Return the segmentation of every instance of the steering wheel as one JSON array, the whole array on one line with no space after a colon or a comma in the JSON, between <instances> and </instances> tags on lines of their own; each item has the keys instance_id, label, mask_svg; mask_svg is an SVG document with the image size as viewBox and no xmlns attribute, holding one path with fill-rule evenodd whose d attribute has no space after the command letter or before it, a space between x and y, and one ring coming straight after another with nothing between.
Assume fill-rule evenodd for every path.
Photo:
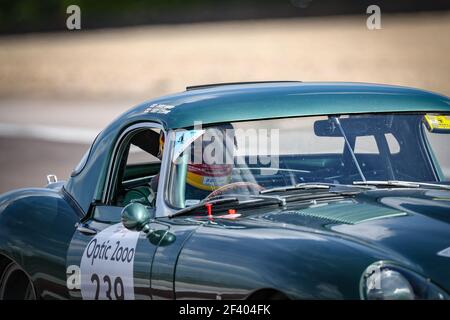
<instances>
[{"instance_id":1,"label":"steering wheel","mask_svg":"<svg viewBox=\"0 0 450 320\"><path fill-rule=\"evenodd\" d=\"M258 192L265 189L265 188L260 185L256 183L251 182L247 182L241 181L243 182L235 182L227 184L215 190L208 195L205 199L206 200L220 195L225 194L230 191L234 191L237 189L250 189L254 190Z\"/></svg>"}]
</instances>

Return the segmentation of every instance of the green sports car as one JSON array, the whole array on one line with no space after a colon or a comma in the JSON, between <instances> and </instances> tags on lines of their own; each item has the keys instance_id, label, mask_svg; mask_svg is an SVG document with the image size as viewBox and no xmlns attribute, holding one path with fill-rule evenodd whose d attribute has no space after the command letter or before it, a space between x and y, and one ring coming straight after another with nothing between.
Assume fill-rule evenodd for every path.
<instances>
[{"instance_id":1,"label":"green sports car","mask_svg":"<svg viewBox=\"0 0 450 320\"><path fill-rule=\"evenodd\" d=\"M188 87L187 91L146 102L129 110L101 132L66 182L50 177L47 187L14 190L0 196L0 299L405 299L450 299L450 99L442 95L405 87L355 83L256 82L221 84Z\"/></svg>"}]
</instances>

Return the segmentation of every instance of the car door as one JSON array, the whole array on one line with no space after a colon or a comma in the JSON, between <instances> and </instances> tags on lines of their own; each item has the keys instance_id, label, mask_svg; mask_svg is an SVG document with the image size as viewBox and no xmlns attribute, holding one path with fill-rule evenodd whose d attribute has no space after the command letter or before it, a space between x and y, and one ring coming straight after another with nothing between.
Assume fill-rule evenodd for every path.
<instances>
[{"instance_id":1,"label":"car door","mask_svg":"<svg viewBox=\"0 0 450 320\"><path fill-rule=\"evenodd\" d=\"M151 278L151 293L152 299L176 299L175 290L175 274L178 258L183 247L194 233L196 229L205 223L194 219L180 219L158 218L153 226L154 230L148 237L151 241L156 242L152 240L157 235L155 240L159 239L158 233L160 233L161 228L165 228L163 236L157 247L153 258Z\"/></svg>"},{"instance_id":2,"label":"car door","mask_svg":"<svg viewBox=\"0 0 450 320\"><path fill-rule=\"evenodd\" d=\"M158 155L160 135L163 128L154 127L150 124L143 124L136 126L132 126L121 135L114 149L104 193L107 195L101 202L93 204L89 213L78 224L70 244L66 259L67 271L67 286L71 298L120 300L125 299L151 299L150 285L152 261L160 239L157 237L149 238L147 233L129 230L121 223L121 213L126 205L135 202L142 202L153 217L155 209L154 193L151 186L151 182L159 172L160 162ZM159 232L154 235L163 235L168 226L151 221L148 227Z\"/></svg>"},{"instance_id":3,"label":"car door","mask_svg":"<svg viewBox=\"0 0 450 320\"><path fill-rule=\"evenodd\" d=\"M130 231L124 227L118 218L123 208L111 206L99 206L94 209L93 217L83 223L79 223L72 239L67 256L67 284L71 298L95 300L99 299L116 300L143 299L151 299L150 288L150 275L152 262L158 243L151 243L144 232ZM150 227L160 230L165 227L151 223Z\"/></svg>"}]
</instances>

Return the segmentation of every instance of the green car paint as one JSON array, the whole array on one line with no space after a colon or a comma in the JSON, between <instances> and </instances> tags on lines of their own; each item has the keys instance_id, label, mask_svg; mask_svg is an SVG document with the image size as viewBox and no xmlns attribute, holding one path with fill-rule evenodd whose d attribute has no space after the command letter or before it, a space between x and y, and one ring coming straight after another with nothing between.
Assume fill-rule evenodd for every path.
<instances>
[{"instance_id":1,"label":"green car paint","mask_svg":"<svg viewBox=\"0 0 450 320\"><path fill-rule=\"evenodd\" d=\"M149 226L153 232L149 236L141 232L136 240L132 274L134 297L140 299L161 299L188 298L211 299L270 297L269 293L278 292L291 299L359 299L361 275L370 265L379 261L397 264L432 283L446 292L450 292L450 258L436 254L450 246L450 191L420 188L368 190L341 198L322 200L319 207L309 203L293 203L284 208L273 206L247 209L243 218L229 219L182 216L171 219L163 217L152 220ZM260 84L221 86L184 92L143 103L122 115L100 133L93 144L85 165L64 183L43 188L23 189L9 192L0 196L0 271L7 261L15 261L30 278L38 297L45 299L78 299L83 297L79 289L70 289L71 266L81 266L83 253L94 236L115 225L119 225L122 208L103 204L102 197L114 148L121 134L130 126L141 123L157 123L167 130L194 127L194 121L201 120L204 125L232 121L320 115L397 112L450 112L450 100L444 96L420 90L393 86L351 83L266 83ZM112 298L121 298L120 289L109 293Z\"/></svg>"}]
</instances>

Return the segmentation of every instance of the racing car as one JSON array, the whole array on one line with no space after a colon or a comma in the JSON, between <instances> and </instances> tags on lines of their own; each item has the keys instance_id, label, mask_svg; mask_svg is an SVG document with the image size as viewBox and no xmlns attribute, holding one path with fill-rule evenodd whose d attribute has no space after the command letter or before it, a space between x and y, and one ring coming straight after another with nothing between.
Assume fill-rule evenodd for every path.
<instances>
[{"instance_id":1,"label":"racing car","mask_svg":"<svg viewBox=\"0 0 450 320\"><path fill-rule=\"evenodd\" d=\"M186 91L142 103L120 116L100 133L65 182L49 174L46 187L14 190L0 196L0 299L214 299L358 299L375 300L450 299L450 99L443 95L406 87L359 83L277 82L227 83L187 87Z\"/></svg>"}]
</instances>

